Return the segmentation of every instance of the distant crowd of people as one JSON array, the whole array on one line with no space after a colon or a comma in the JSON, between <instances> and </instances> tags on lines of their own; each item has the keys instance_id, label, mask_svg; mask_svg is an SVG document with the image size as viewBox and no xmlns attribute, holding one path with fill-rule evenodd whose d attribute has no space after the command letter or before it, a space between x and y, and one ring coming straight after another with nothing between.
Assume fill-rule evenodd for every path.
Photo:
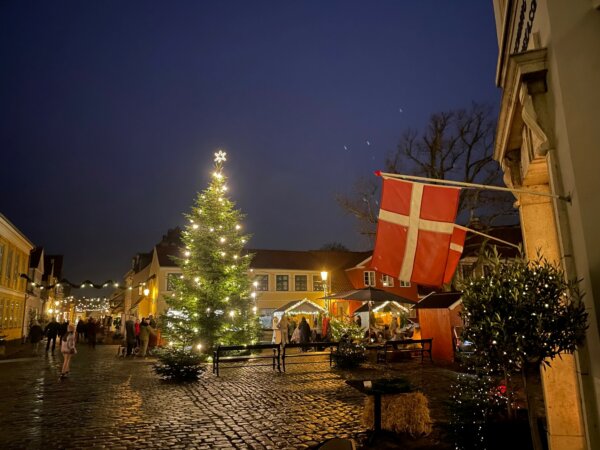
<instances>
[{"instance_id":1,"label":"distant crowd of people","mask_svg":"<svg viewBox=\"0 0 600 450\"><path fill-rule=\"evenodd\" d=\"M70 364L72 356L77 353L76 346L77 342L87 342L92 349L95 349L98 335L103 333L104 329L103 323L93 317L89 317L86 322L82 319L79 320L76 327L67 320L59 323L54 316L43 329L37 320L31 324L28 335L28 339L32 346L33 353L37 355L40 351L40 345L44 338L46 338L46 354L55 352L57 339L59 339L60 351L63 356L63 364L61 372L61 379L67 377L70 371Z\"/></svg>"},{"instance_id":2,"label":"distant crowd of people","mask_svg":"<svg viewBox=\"0 0 600 450\"><path fill-rule=\"evenodd\" d=\"M151 314L147 318L143 318L140 320L131 316L128 317L125 323L125 330L126 356L133 356L137 353L141 357L145 357L147 354L150 341L152 337L157 337L156 322Z\"/></svg>"},{"instance_id":3,"label":"distant crowd of people","mask_svg":"<svg viewBox=\"0 0 600 450\"><path fill-rule=\"evenodd\" d=\"M273 328L273 332L272 343L280 344L284 345L288 343L298 343L321 342L330 340L329 317L319 317L315 316L312 321L312 328L304 316L298 323L294 318L288 319L287 315L283 314L280 319L274 316L272 324Z\"/></svg>"}]
</instances>

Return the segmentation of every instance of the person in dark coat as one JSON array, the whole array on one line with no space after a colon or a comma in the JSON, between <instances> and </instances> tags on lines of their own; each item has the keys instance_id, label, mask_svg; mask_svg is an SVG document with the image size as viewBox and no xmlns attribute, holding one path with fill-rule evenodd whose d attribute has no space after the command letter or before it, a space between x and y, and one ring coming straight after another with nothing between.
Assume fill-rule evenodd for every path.
<instances>
[{"instance_id":1,"label":"person in dark coat","mask_svg":"<svg viewBox=\"0 0 600 450\"><path fill-rule=\"evenodd\" d=\"M28 334L29 340L32 345L32 349L33 353L37 355L39 350L39 344L43 336L43 331L40 325L36 320L31 326Z\"/></svg>"},{"instance_id":2,"label":"person in dark coat","mask_svg":"<svg viewBox=\"0 0 600 450\"><path fill-rule=\"evenodd\" d=\"M44 333L47 338L46 353L49 351L50 345L51 340L52 342L52 352L53 354L55 349L56 343L56 338L59 332L60 326L56 321L54 316L51 321L45 328Z\"/></svg>"},{"instance_id":3,"label":"person in dark coat","mask_svg":"<svg viewBox=\"0 0 600 450\"><path fill-rule=\"evenodd\" d=\"M134 347L136 346L136 342L135 325L130 315L125 323L125 329L126 339L127 351L126 355L131 357Z\"/></svg>"},{"instance_id":4,"label":"person in dark coat","mask_svg":"<svg viewBox=\"0 0 600 450\"><path fill-rule=\"evenodd\" d=\"M60 324L59 332L58 334L60 338L60 342L62 343L64 337L66 336L69 323L69 321L68 320L61 323Z\"/></svg>"},{"instance_id":5,"label":"person in dark coat","mask_svg":"<svg viewBox=\"0 0 600 450\"><path fill-rule=\"evenodd\" d=\"M87 332L88 342L89 346L90 346L95 349L96 343L96 337L98 329L97 324L94 318L90 317L87 324Z\"/></svg>"},{"instance_id":6,"label":"person in dark coat","mask_svg":"<svg viewBox=\"0 0 600 450\"><path fill-rule=\"evenodd\" d=\"M77 324L76 329L78 340L83 340L85 337L85 330L86 326L84 321L80 318Z\"/></svg>"},{"instance_id":7,"label":"person in dark coat","mask_svg":"<svg viewBox=\"0 0 600 450\"><path fill-rule=\"evenodd\" d=\"M310 327L308 323L304 317L303 317L299 325L300 337L300 343L308 343L310 339L311 331ZM302 351L306 351L306 347L302 347Z\"/></svg>"}]
</instances>

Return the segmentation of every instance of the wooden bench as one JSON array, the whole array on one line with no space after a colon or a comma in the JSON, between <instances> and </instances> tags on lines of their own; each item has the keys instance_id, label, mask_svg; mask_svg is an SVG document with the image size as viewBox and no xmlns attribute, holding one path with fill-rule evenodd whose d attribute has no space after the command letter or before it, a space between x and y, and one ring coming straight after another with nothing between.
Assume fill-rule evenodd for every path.
<instances>
[{"instance_id":1,"label":"wooden bench","mask_svg":"<svg viewBox=\"0 0 600 450\"><path fill-rule=\"evenodd\" d=\"M332 366L333 353L339 346L339 342L311 342L307 343L291 343L283 345L282 357L281 355L283 371L284 373L286 370L286 359L291 358L303 358L322 357L326 357L325 360L317 362L325 362L329 361L330 367ZM290 353L289 350L294 348L300 348L308 351L294 352ZM288 364L301 364L304 362L300 361L301 362L288 362Z\"/></svg>"},{"instance_id":2,"label":"wooden bench","mask_svg":"<svg viewBox=\"0 0 600 450\"><path fill-rule=\"evenodd\" d=\"M421 357L421 362L423 362L425 352L429 354L430 361L432 362L432 338L428 338L426 339L414 339L392 340L386 341L382 349L382 353L378 353L378 362L382 362L387 363L387 358L388 354L401 353L408 353L412 355L414 353L420 353Z\"/></svg>"},{"instance_id":3,"label":"wooden bench","mask_svg":"<svg viewBox=\"0 0 600 450\"><path fill-rule=\"evenodd\" d=\"M277 367L277 371L281 372L280 359L280 344L264 343L266 344L239 345L229 346L218 345L213 354L213 360L212 364L213 372L219 377L219 368L220 364L228 363L243 362L254 360L270 359L271 362L264 364L252 364L255 366L272 366L273 371ZM223 356L235 352L256 351L260 349L261 353L256 354L237 354L229 356ZM245 364L240 364L227 367L241 367ZM272 350L272 355L270 352L262 353L265 350Z\"/></svg>"}]
</instances>

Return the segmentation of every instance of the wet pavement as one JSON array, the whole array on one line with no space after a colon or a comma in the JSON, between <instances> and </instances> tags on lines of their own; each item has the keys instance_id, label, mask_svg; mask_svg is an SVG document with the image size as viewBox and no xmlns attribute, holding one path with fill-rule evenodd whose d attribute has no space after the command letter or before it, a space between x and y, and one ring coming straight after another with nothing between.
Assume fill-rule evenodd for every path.
<instances>
[{"instance_id":1,"label":"wet pavement","mask_svg":"<svg viewBox=\"0 0 600 450\"><path fill-rule=\"evenodd\" d=\"M60 354L0 361L0 449L112 448L116 449L143 448L225 448L286 449L308 448L333 437L352 437L364 448L449 448L439 431L446 421L444 404L454 372L438 365L409 361L385 367L373 366L349 373L332 370L327 365L308 358L305 364L289 366L286 374L275 373L268 367L249 367L224 369L218 378L208 370L198 382L181 385L160 381L151 370L152 359L124 359L116 356L117 346L104 345L93 350L81 345L72 362L70 378L59 381L62 358ZM429 397L435 432L427 439L416 440L406 437L391 436L367 446L366 431L360 421L365 396L347 385L343 377L366 379L404 374Z\"/></svg>"}]
</instances>

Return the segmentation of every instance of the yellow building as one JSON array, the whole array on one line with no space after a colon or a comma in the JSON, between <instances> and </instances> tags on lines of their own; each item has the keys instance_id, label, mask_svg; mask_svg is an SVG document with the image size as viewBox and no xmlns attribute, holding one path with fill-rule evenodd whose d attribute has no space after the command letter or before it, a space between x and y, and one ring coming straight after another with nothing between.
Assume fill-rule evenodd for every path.
<instances>
[{"instance_id":1,"label":"yellow building","mask_svg":"<svg viewBox=\"0 0 600 450\"><path fill-rule=\"evenodd\" d=\"M0 335L6 336L5 340L13 340L22 338L24 334L25 320L25 293L27 280L20 275L28 273L29 265L29 255L34 246L7 218L0 214Z\"/></svg>"},{"instance_id":2,"label":"yellow building","mask_svg":"<svg viewBox=\"0 0 600 450\"><path fill-rule=\"evenodd\" d=\"M566 355L553 361L551 368L542 371L549 448L555 450L600 449L600 359L599 316L597 310L600 305L600 236L597 229L600 218L598 195L600 191L600 128L599 124L600 108L600 0L549 0L542 2L531 0L493 0L499 48L496 82L503 92L496 135L494 158L502 165L505 182L509 186L545 194L558 194L568 199L516 193L526 253L531 258L539 251L549 260L564 268L569 278L582 280L580 286L585 295L584 301L589 317L585 343L574 355Z\"/></svg>"}]
</instances>

